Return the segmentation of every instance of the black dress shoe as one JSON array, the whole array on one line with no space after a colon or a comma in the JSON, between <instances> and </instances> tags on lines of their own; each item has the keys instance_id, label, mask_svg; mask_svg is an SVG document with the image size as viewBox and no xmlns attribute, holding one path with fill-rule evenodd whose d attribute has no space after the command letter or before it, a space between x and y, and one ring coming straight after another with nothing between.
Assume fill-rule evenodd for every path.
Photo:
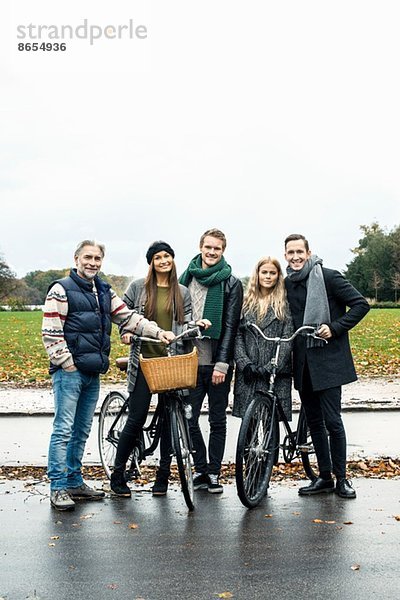
<instances>
[{"instance_id":1,"label":"black dress shoe","mask_svg":"<svg viewBox=\"0 0 400 600\"><path fill-rule=\"evenodd\" d=\"M326 480L319 477L314 480L311 484L305 487L300 488L298 492L300 496L301 495L313 495L323 493L330 493L334 491L334 483L333 479Z\"/></svg>"},{"instance_id":2,"label":"black dress shoe","mask_svg":"<svg viewBox=\"0 0 400 600\"><path fill-rule=\"evenodd\" d=\"M343 498L350 499L356 498L356 493L351 484L348 480L344 478L337 479L335 491L339 496Z\"/></svg>"}]
</instances>

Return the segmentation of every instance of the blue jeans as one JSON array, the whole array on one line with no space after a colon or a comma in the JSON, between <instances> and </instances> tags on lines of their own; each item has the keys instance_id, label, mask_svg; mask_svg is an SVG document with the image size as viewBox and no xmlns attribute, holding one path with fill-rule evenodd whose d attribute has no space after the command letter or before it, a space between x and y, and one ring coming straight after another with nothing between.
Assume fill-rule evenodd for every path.
<instances>
[{"instance_id":1,"label":"blue jeans","mask_svg":"<svg viewBox=\"0 0 400 600\"><path fill-rule=\"evenodd\" d=\"M78 370L70 372L60 369L52 375L55 406L55 412L48 456L48 476L50 480L50 487L52 491L61 489L79 487L83 482L81 471L83 455L86 441L90 432L95 409L99 395L100 384L99 375L92 375L84 373Z\"/></svg>"}]
</instances>

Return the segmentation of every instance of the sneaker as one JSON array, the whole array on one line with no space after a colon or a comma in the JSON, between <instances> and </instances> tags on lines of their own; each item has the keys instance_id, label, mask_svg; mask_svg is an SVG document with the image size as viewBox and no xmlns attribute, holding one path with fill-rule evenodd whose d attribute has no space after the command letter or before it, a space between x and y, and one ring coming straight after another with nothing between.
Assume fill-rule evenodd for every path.
<instances>
[{"instance_id":1,"label":"sneaker","mask_svg":"<svg viewBox=\"0 0 400 600\"><path fill-rule=\"evenodd\" d=\"M210 474L209 477L210 482L208 486L208 492L213 493L222 493L223 491L223 487L219 482L219 476L215 474Z\"/></svg>"},{"instance_id":2,"label":"sneaker","mask_svg":"<svg viewBox=\"0 0 400 600\"><path fill-rule=\"evenodd\" d=\"M122 497L131 497L131 491L127 484L125 480L124 474L118 471L114 471L111 475L110 482L111 492L115 495Z\"/></svg>"},{"instance_id":3,"label":"sneaker","mask_svg":"<svg viewBox=\"0 0 400 600\"><path fill-rule=\"evenodd\" d=\"M193 476L193 489L196 491L202 489L207 489L210 483L210 479L207 473L200 473L196 472Z\"/></svg>"},{"instance_id":4,"label":"sneaker","mask_svg":"<svg viewBox=\"0 0 400 600\"><path fill-rule=\"evenodd\" d=\"M167 480L160 478L156 478L152 488L152 495L155 496L163 496L167 494L168 488L168 478Z\"/></svg>"},{"instance_id":5,"label":"sneaker","mask_svg":"<svg viewBox=\"0 0 400 600\"><path fill-rule=\"evenodd\" d=\"M75 500L92 500L101 499L105 497L104 491L91 488L86 484L84 482L81 486L72 488L67 488L67 491L71 498Z\"/></svg>"},{"instance_id":6,"label":"sneaker","mask_svg":"<svg viewBox=\"0 0 400 600\"><path fill-rule=\"evenodd\" d=\"M69 510L74 510L75 506L75 503L65 489L60 489L62 490L57 490L51 491L50 496L50 501L52 507L60 511Z\"/></svg>"}]
</instances>

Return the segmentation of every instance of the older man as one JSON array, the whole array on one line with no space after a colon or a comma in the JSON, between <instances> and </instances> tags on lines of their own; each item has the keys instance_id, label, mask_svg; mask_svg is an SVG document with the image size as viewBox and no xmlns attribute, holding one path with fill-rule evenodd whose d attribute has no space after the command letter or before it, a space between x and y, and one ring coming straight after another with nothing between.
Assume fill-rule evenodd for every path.
<instances>
[{"instance_id":1,"label":"older man","mask_svg":"<svg viewBox=\"0 0 400 600\"><path fill-rule=\"evenodd\" d=\"M50 359L50 373L52 378L55 406L55 413L48 457L48 474L50 481L50 503L56 510L73 510L76 500L102 499L105 493L91 488L83 482L81 470L85 444L90 432L95 408L98 400L100 385L99 375L108 371L109 363L111 324L115 323L132 332L166 341L165 334L156 324L131 311L106 282L98 276L105 253L105 246L93 240L84 240L77 247L74 256L76 268L71 270L69 276L53 283L49 288L45 303L42 329L43 343Z\"/></svg>"}]
</instances>

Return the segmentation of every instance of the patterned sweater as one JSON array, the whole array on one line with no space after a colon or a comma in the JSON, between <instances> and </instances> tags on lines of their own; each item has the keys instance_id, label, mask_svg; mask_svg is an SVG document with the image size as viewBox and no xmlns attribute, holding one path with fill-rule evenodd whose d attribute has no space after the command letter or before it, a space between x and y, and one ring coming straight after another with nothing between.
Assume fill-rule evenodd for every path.
<instances>
[{"instance_id":1,"label":"patterned sweater","mask_svg":"<svg viewBox=\"0 0 400 600\"><path fill-rule=\"evenodd\" d=\"M52 286L47 295L44 308L44 312L42 326L42 338L44 346L52 364L66 368L74 365L73 358L64 337L64 324L68 314L68 303L66 294L64 289L58 282ZM155 321L150 321L129 309L125 303L117 295L111 288L111 318L112 322L124 328L124 330L141 335L156 338L160 329ZM97 291L94 284L94 293Z\"/></svg>"}]
</instances>

